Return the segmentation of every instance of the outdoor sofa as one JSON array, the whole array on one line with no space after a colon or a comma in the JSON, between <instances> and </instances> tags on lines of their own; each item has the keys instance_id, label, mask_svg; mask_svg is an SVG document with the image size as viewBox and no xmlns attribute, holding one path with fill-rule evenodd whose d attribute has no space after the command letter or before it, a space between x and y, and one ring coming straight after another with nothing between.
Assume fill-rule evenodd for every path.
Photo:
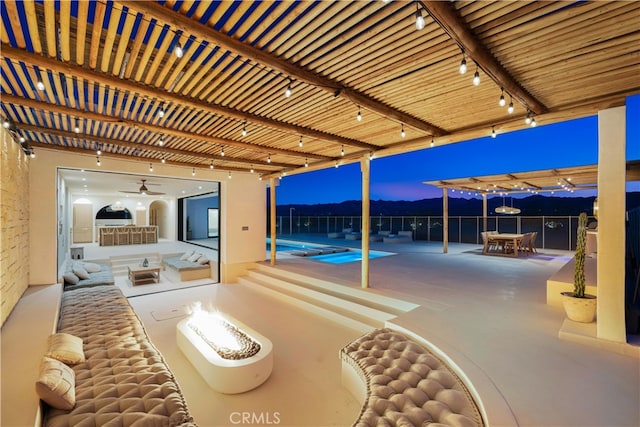
<instances>
[{"instance_id":1,"label":"outdoor sofa","mask_svg":"<svg viewBox=\"0 0 640 427\"><path fill-rule=\"evenodd\" d=\"M193 421L177 381L160 353L151 342L140 320L120 290L115 286L102 286L78 288L63 292L57 333L51 337L60 337L64 335L66 342L75 344L53 351L50 338L49 348L43 360L40 377L35 387L44 402L43 427L94 426L194 426ZM56 363L56 369L45 372L46 366ZM66 385L49 390L52 385L59 384L64 381ZM50 380L56 374L60 377L58 382Z\"/></svg>"},{"instance_id":2,"label":"outdoor sofa","mask_svg":"<svg viewBox=\"0 0 640 427\"><path fill-rule=\"evenodd\" d=\"M193 251L189 251L181 255L174 255L163 258L162 263L165 268L165 271L172 273L178 277L180 281L186 281L207 278L211 278L210 260L203 254Z\"/></svg>"},{"instance_id":3,"label":"outdoor sofa","mask_svg":"<svg viewBox=\"0 0 640 427\"><path fill-rule=\"evenodd\" d=\"M67 261L64 271L61 278L64 285L64 291L73 290L73 289L91 287L103 285L114 285L114 278L110 266L106 264L102 264L80 261Z\"/></svg>"}]
</instances>

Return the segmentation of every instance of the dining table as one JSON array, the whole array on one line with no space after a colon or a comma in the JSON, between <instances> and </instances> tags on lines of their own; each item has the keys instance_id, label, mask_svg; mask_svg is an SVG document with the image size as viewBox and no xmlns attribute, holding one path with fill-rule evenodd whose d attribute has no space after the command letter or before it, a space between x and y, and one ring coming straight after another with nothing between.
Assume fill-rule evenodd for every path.
<instances>
[{"instance_id":1,"label":"dining table","mask_svg":"<svg viewBox=\"0 0 640 427\"><path fill-rule=\"evenodd\" d=\"M488 234L483 249L483 254L503 256L518 257L518 249L521 245L525 234L509 233ZM495 248L495 250L491 250L491 248Z\"/></svg>"}]
</instances>

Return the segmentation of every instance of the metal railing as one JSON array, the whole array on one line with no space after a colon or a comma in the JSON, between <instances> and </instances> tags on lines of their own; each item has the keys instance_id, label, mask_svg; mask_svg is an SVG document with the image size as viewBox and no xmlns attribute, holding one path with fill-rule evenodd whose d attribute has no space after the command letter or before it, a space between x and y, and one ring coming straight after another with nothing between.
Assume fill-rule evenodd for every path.
<instances>
[{"instance_id":1,"label":"metal railing","mask_svg":"<svg viewBox=\"0 0 640 427\"><path fill-rule=\"evenodd\" d=\"M487 220L487 230L497 230L503 233L519 233L538 232L537 243L538 248L574 250L578 216L489 216ZM276 221L277 234L283 236L302 234L326 234L350 229L355 232L361 232L361 216L277 216ZM443 216L371 216L371 232L388 231L395 233L399 231L413 231L413 239L419 241L443 241ZM449 242L481 244L482 239L480 234L483 230L483 216L449 216ZM590 216L589 223L595 219Z\"/></svg>"}]
</instances>

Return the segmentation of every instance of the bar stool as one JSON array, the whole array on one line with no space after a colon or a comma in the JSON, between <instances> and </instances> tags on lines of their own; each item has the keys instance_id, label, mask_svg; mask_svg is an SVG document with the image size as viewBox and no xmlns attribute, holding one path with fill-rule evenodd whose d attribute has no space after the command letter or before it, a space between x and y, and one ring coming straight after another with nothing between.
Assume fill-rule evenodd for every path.
<instances>
[{"instance_id":1,"label":"bar stool","mask_svg":"<svg viewBox=\"0 0 640 427\"><path fill-rule=\"evenodd\" d=\"M157 243L157 227L146 227L145 230L144 234L145 238L145 243L149 244L150 243Z\"/></svg>"},{"instance_id":2,"label":"bar stool","mask_svg":"<svg viewBox=\"0 0 640 427\"><path fill-rule=\"evenodd\" d=\"M116 244L119 245L128 245L129 243L129 229L125 227L121 227L116 229Z\"/></svg>"},{"instance_id":3,"label":"bar stool","mask_svg":"<svg viewBox=\"0 0 640 427\"><path fill-rule=\"evenodd\" d=\"M143 242L143 229L138 227L131 229L130 234L131 244L142 244Z\"/></svg>"},{"instance_id":4,"label":"bar stool","mask_svg":"<svg viewBox=\"0 0 640 427\"><path fill-rule=\"evenodd\" d=\"M100 245L103 246L111 246L115 244L115 230L112 228L100 228Z\"/></svg>"}]
</instances>

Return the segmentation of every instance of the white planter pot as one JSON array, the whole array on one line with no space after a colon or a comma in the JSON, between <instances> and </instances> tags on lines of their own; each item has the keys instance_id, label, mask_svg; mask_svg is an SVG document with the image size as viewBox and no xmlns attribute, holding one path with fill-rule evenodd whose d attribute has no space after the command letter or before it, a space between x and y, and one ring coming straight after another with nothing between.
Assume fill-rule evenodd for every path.
<instances>
[{"instance_id":1,"label":"white planter pot","mask_svg":"<svg viewBox=\"0 0 640 427\"><path fill-rule=\"evenodd\" d=\"M567 317L571 320L583 323L591 323L593 320L596 313L597 305L597 298L593 295L585 294L584 298L575 298L573 292L562 292L563 298L563 304Z\"/></svg>"}]
</instances>

